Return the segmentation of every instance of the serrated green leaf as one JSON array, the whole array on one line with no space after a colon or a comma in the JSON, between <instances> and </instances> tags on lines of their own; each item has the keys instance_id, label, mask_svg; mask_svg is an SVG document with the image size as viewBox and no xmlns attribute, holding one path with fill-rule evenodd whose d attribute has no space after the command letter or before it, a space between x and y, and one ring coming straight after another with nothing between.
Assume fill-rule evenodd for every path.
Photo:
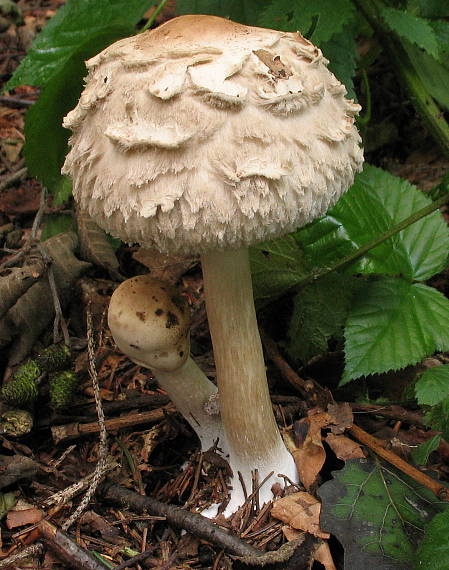
<instances>
[{"instance_id":1,"label":"serrated green leaf","mask_svg":"<svg viewBox=\"0 0 449 570\"><path fill-rule=\"evenodd\" d=\"M262 243L254 247L250 248L250 257L254 292L255 298L259 299L268 298L279 295L296 284L307 274L309 269L305 262L302 250L293 237L289 235L282 238Z\"/></svg>"},{"instance_id":2,"label":"serrated green leaf","mask_svg":"<svg viewBox=\"0 0 449 570\"><path fill-rule=\"evenodd\" d=\"M439 48L437 38L435 33L428 21L405 11L390 7L382 6L381 11L381 16L390 29L401 37L415 44L437 59L439 52Z\"/></svg>"},{"instance_id":3,"label":"serrated green leaf","mask_svg":"<svg viewBox=\"0 0 449 570\"><path fill-rule=\"evenodd\" d=\"M449 398L446 398L438 404L434 406L425 414L424 419L425 424L433 429L433 430L441 432L444 439L449 440Z\"/></svg>"},{"instance_id":4,"label":"serrated green leaf","mask_svg":"<svg viewBox=\"0 0 449 570\"><path fill-rule=\"evenodd\" d=\"M297 239L313 266L327 266L350 254L388 230L421 208L429 204L430 200L413 185L378 168L366 164L363 172L358 175L352 187L325 216L295 234ZM367 253L364 257L349 267L347 271L352 273L402 275L410 279L419 280L427 279L444 268L449 250L449 233L441 214L437 211L406 228Z\"/></svg>"},{"instance_id":5,"label":"serrated green leaf","mask_svg":"<svg viewBox=\"0 0 449 570\"><path fill-rule=\"evenodd\" d=\"M356 97L354 89L353 78L355 74L357 53L356 52L356 46L355 36L346 32L333 35L329 41L323 42L320 46L324 55L329 61L328 69L346 86L347 92L347 97L352 98Z\"/></svg>"},{"instance_id":6,"label":"serrated green leaf","mask_svg":"<svg viewBox=\"0 0 449 570\"><path fill-rule=\"evenodd\" d=\"M415 393L418 403L422 405L428 405L432 406L438 404L443 400L449 396L449 365L443 365L427 369L421 376L415 385Z\"/></svg>"},{"instance_id":7,"label":"serrated green leaf","mask_svg":"<svg viewBox=\"0 0 449 570\"><path fill-rule=\"evenodd\" d=\"M350 0L322 0L318 2L311 2L307 0L298 0L294 3L289 0L276 0L262 11L257 24L264 27L279 29L292 32L300 31L303 35L313 28L311 40L318 45L329 40L336 34L342 33L354 17L354 8Z\"/></svg>"},{"instance_id":8,"label":"serrated green leaf","mask_svg":"<svg viewBox=\"0 0 449 570\"><path fill-rule=\"evenodd\" d=\"M424 538L419 547L415 564L415 568L421 570L449 570L449 511L447 510L436 515L426 527Z\"/></svg>"},{"instance_id":9,"label":"serrated green leaf","mask_svg":"<svg viewBox=\"0 0 449 570\"><path fill-rule=\"evenodd\" d=\"M149 7L154 4L156 0L69 0L57 12L35 39L28 53L19 66L6 86L8 90L20 85L25 84L43 86L56 74L60 72L75 54L79 53L81 46L91 44L93 38L108 36L117 39L133 33L134 27ZM99 50L108 45L103 43ZM111 34L111 30L115 30L116 34Z\"/></svg>"},{"instance_id":10,"label":"serrated green leaf","mask_svg":"<svg viewBox=\"0 0 449 570\"><path fill-rule=\"evenodd\" d=\"M447 57L449 53L449 21L440 19L439 20L430 21L430 24L436 35L439 47L440 61L444 62L443 58L448 58ZM447 65L447 59L446 60Z\"/></svg>"},{"instance_id":11,"label":"serrated green leaf","mask_svg":"<svg viewBox=\"0 0 449 570\"><path fill-rule=\"evenodd\" d=\"M416 464L421 465L426 465L428 461L430 454L434 451L438 449L442 436L440 435L435 435L427 441L419 446L415 449L413 449L411 455Z\"/></svg>"},{"instance_id":12,"label":"serrated green leaf","mask_svg":"<svg viewBox=\"0 0 449 570\"><path fill-rule=\"evenodd\" d=\"M266 4L266 0L177 0L176 5L177 14L181 15L186 14L205 14L214 15L231 19L238 22L250 25L256 25L257 16L260 11Z\"/></svg>"},{"instance_id":13,"label":"serrated green leaf","mask_svg":"<svg viewBox=\"0 0 449 570\"><path fill-rule=\"evenodd\" d=\"M288 351L292 359L307 362L311 358L328 350L328 341L332 338L342 338L344 326L353 292L360 282L355 277L332 273L304 288L295 296L293 311L288 333L289 340Z\"/></svg>"},{"instance_id":14,"label":"serrated green leaf","mask_svg":"<svg viewBox=\"0 0 449 570\"><path fill-rule=\"evenodd\" d=\"M436 290L421 284L413 284L401 279L384 278L367 284L356 298L350 310L345 329L345 353L346 365L341 384L345 384L355 378L402 368L408 365L414 364L438 350L449 350L449 300Z\"/></svg>"},{"instance_id":15,"label":"serrated green leaf","mask_svg":"<svg viewBox=\"0 0 449 570\"><path fill-rule=\"evenodd\" d=\"M366 459L348 460L342 470L333 472L334 479L321 486L318 493L322 501L322 507L320 525L322 529L335 535L343 545L345 553L345 570L375 567L379 570L408 569L413 559L417 543L423 537L425 527L429 520L444 508L435 496L429 491L395 470Z\"/></svg>"}]
</instances>

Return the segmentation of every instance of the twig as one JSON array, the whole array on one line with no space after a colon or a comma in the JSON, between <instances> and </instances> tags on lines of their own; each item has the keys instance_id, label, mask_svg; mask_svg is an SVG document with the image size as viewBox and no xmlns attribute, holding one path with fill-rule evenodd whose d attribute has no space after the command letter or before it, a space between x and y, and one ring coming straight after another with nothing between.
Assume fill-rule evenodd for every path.
<instances>
[{"instance_id":1,"label":"twig","mask_svg":"<svg viewBox=\"0 0 449 570\"><path fill-rule=\"evenodd\" d=\"M92 320L92 314L89 305L86 312L87 322L87 333L88 349L89 371L93 387L98 417L98 421L100 433L99 450L99 456L92 480L92 483L76 510L62 526L63 530L67 530L77 519L87 506L91 498L94 494L103 475L108 455L107 432L105 425L105 419L102 404L97 372L95 362L95 350Z\"/></svg>"},{"instance_id":2,"label":"twig","mask_svg":"<svg viewBox=\"0 0 449 570\"><path fill-rule=\"evenodd\" d=\"M193 513L174 506L165 504L150 497L145 497L112 483L107 483L101 487L101 496L108 501L120 504L137 512L146 512L159 516L165 516L168 523L174 527L184 529L195 536L214 544L229 553L239 556L259 556L263 553L220 528L208 519L197 513Z\"/></svg>"},{"instance_id":3,"label":"twig","mask_svg":"<svg viewBox=\"0 0 449 570\"><path fill-rule=\"evenodd\" d=\"M105 570L106 566L102 564L99 560L95 558L86 550L82 548L64 532L60 530L54 525L47 520L43 520L38 526L39 533L48 546L64 561L68 564L70 568L74 568L86 570Z\"/></svg>"},{"instance_id":4,"label":"twig","mask_svg":"<svg viewBox=\"0 0 449 570\"><path fill-rule=\"evenodd\" d=\"M42 505L46 507L63 505L85 489L91 486L93 480L96 475L95 471L70 486L52 495L43 501ZM102 471L99 477L103 477L108 472L116 468L119 464L111 457L109 457L102 467Z\"/></svg>"},{"instance_id":5,"label":"twig","mask_svg":"<svg viewBox=\"0 0 449 570\"><path fill-rule=\"evenodd\" d=\"M155 547L151 547L151 548L137 555L136 555L117 566L113 568L115 569L113 570L124 570L124 569L139 563L145 560L152 554L154 553Z\"/></svg>"},{"instance_id":6,"label":"twig","mask_svg":"<svg viewBox=\"0 0 449 570\"><path fill-rule=\"evenodd\" d=\"M24 167L2 178L0 182L0 192L12 185L16 182L21 180L25 178L27 174L27 169L28 168Z\"/></svg>"},{"instance_id":7,"label":"twig","mask_svg":"<svg viewBox=\"0 0 449 570\"><path fill-rule=\"evenodd\" d=\"M136 413L121 417L105 420L105 426L108 432L112 432L142 424L151 423L155 423L164 419L167 415L177 412L172 404L157 409L146 412ZM52 427L50 431L56 444L68 439L78 438L82 436L98 433L100 429L98 421L86 423L74 423Z\"/></svg>"},{"instance_id":8,"label":"twig","mask_svg":"<svg viewBox=\"0 0 449 570\"><path fill-rule=\"evenodd\" d=\"M411 412L399 406L395 405L384 406L378 405L354 403L350 403L352 409L354 413L371 414L402 421L421 427L425 427L422 415L416 412Z\"/></svg>"},{"instance_id":9,"label":"twig","mask_svg":"<svg viewBox=\"0 0 449 570\"><path fill-rule=\"evenodd\" d=\"M378 455L415 480L420 484L432 491L441 501L449 501L449 489L440 483L409 464L393 452L384 447L385 442L372 436L356 425L355 424L348 430L356 439L368 447Z\"/></svg>"},{"instance_id":10,"label":"twig","mask_svg":"<svg viewBox=\"0 0 449 570\"><path fill-rule=\"evenodd\" d=\"M54 344L58 343L60 338L59 333L59 328L61 329L65 345L69 347L70 345L70 339L67 325L63 314L61 305L56 284L52 265L50 263L47 274L47 277L53 301L55 316L53 326L53 342Z\"/></svg>"},{"instance_id":11,"label":"twig","mask_svg":"<svg viewBox=\"0 0 449 570\"><path fill-rule=\"evenodd\" d=\"M0 103L10 106L14 107L28 107L35 103L35 101L28 100L17 98L19 97L5 96L0 96ZM23 55L20 53L16 53L18 54L13 54L16 55Z\"/></svg>"},{"instance_id":12,"label":"twig","mask_svg":"<svg viewBox=\"0 0 449 570\"><path fill-rule=\"evenodd\" d=\"M42 552L44 546L40 543L35 543L35 544L28 546L17 552L0 561L0 568L7 568L13 565L20 560L25 558L39 556Z\"/></svg>"}]
</instances>

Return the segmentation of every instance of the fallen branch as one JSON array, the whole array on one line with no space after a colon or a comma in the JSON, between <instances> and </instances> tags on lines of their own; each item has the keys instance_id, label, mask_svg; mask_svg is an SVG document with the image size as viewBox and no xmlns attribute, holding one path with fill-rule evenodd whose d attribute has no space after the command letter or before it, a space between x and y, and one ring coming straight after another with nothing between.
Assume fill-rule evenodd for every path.
<instances>
[{"instance_id":1,"label":"fallen branch","mask_svg":"<svg viewBox=\"0 0 449 570\"><path fill-rule=\"evenodd\" d=\"M173 405L169 404L158 409L145 412L130 414L126 416L122 417L105 420L105 426L107 431L112 432L141 424L150 423L155 423L164 419L167 415L175 413L176 410ZM100 428L98 421L87 423L73 423L64 425L54 426L50 429L55 443L59 443L63 441L88 435L95 434L100 432Z\"/></svg>"},{"instance_id":2,"label":"fallen branch","mask_svg":"<svg viewBox=\"0 0 449 570\"><path fill-rule=\"evenodd\" d=\"M119 504L140 513L145 512L158 516L164 516L170 525L187 531L195 536L211 543L236 556L261 556L262 552L247 544L218 526L208 519L197 513L193 513L172 505L168 505L150 497L142 496L112 483L106 483L100 489L101 496L107 501Z\"/></svg>"},{"instance_id":3,"label":"fallen branch","mask_svg":"<svg viewBox=\"0 0 449 570\"><path fill-rule=\"evenodd\" d=\"M385 442L372 436L356 425L353 424L349 431L357 440L367 446L378 455L404 473L434 493L440 500L449 502L449 488L443 485L429 476L414 467L405 461L393 452L385 448Z\"/></svg>"},{"instance_id":4,"label":"fallen branch","mask_svg":"<svg viewBox=\"0 0 449 570\"><path fill-rule=\"evenodd\" d=\"M14 565L16 569L19 567L15 564L20 560L24 560L23 559L37 556L41 554L44 546L40 543L35 544L31 545L24 548L19 551L12 554L6 558L0 561L0 567L1 569L10 567Z\"/></svg>"}]
</instances>

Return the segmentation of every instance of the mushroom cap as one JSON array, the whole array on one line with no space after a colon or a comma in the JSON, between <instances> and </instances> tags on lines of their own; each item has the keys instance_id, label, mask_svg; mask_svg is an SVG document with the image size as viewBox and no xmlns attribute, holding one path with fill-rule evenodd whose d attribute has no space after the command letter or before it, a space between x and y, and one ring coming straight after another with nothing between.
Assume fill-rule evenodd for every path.
<instances>
[{"instance_id":1,"label":"mushroom cap","mask_svg":"<svg viewBox=\"0 0 449 570\"><path fill-rule=\"evenodd\" d=\"M147 367L157 371L171 372L182 366L189 356L190 344L189 338L190 316L189 310L185 301L174 288L164 282L146 275L140 275L124 281L114 292L111 298L108 313L108 324L117 345L123 353L139 365Z\"/></svg>"},{"instance_id":2,"label":"mushroom cap","mask_svg":"<svg viewBox=\"0 0 449 570\"><path fill-rule=\"evenodd\" d=\"M115 43L87 62L89 73L78 106L64 119L64 126L73 131L63 172L73 177L75 198L101 227L122 240L165 252L188 254L226 247L236 248L279 236L294 230L324 213L353 182L354 174L362 168L363 156L353 118L361 108L351 100L345 99L346 89L326 67L327 63L320 50L299 34L245 26L222 18L197 15L176 17L155 29Z\"/></svg>"}]
</instances>

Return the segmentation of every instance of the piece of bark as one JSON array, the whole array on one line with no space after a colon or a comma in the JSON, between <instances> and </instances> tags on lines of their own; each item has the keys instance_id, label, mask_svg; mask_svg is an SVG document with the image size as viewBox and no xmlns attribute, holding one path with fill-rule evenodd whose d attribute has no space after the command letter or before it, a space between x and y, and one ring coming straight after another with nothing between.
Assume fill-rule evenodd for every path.
<instances>
[{"instance_id":1,"label":"piece of bark","mask_svg":"<svg viewBox=\"0 0 449 570\"><path fill-rule=\"evenodd\" d=\"M13 343L9 352L9 366L13 366L23 360L28 354L34 344L54 319L55 311L52 294L48 280L41 279L30 287L18 300L15 304L6 314L4 318L8 325L18 333L18 337ZM78 260L73 253L78 244L78 237L72 232L67 232L50 238L41 244L42 249L52 261L52 268L60 302L63 308L69 302L72 296L74 282L85 271L89 268L91 264Z\"/></svg>"},{"instance_id":2,"label":"piece of bark","mask_svg":"<svg viewBox=\"0 0 449 570\"><path fill-rule=\"evenodd\" d=\"M0 456L0 489L13 484L21 480L31 480L35 478L40 469L39 464L30 458L20 455L15 455L13 456Z\"/></svg>"},{"instance_id":3,"label":"piece of bark","mask_svg":"<svg viewBox=\"0 0 449 570\"><path fill-rule=\"evenodd\" d=\"M44 272L46 267L44 261L42 260L31 265L20 267L6 268L0 271L0 319L34 283L40 279Z\"/></svg>"},{"instance_id":4,"label":"piece of bark","mask_svg":"<svg viewBox=\"0 0 449 570\"><path fill-rule=\"evenodd\" d=\"M169 414L177 412L173 405L168 405L151 411L132 414L117 418L109 419L105 421L106 431L111 432L141 424L148 423L154 423L163 420ZM51 430L55 443L59 443L66 440L96 433L99 433L100 429L98 422L91 422L86 424L78 423L74 423L52 427Z\"/></svg>"}]
</instances>

